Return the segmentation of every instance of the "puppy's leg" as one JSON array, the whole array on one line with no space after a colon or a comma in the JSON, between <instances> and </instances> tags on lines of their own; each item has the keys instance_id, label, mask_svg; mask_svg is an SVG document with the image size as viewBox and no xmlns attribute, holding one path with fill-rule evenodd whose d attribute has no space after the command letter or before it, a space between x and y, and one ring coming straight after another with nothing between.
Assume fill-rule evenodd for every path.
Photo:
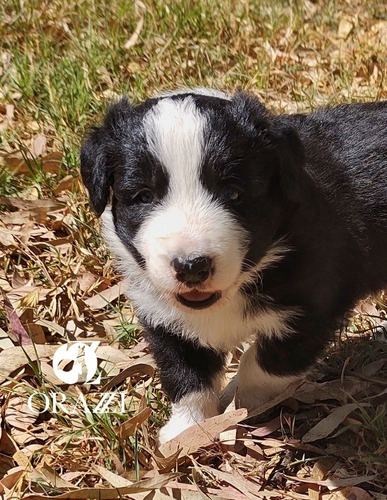
<instances>
[{"instance_id":1,"label":"puppy's leg","mask_svg":"<svg viewBox=\"0 0 387 500\"><path fill-rule=\"evenodd\" d=\"M242 356L236 380L237 385L235 398L237 407L243 407L252 410L268 402L284 390L289 384L298 379L301 375L297 376L293 375L277 375L266 371L259 363L257 357L257 345L253 344Z\"/></svg>"},{"instance_id":2,"label":"puppy's leg","mask_svg":"<svg viewBox=\"0 0 387 500\"><path fill-rule=\"evenodd\" d=\"M325 346L325 334L315 336L305 333L294 333L282 338L274 337L262 337L242 356L236 382L236 404L240 407L245 407L250 410L258 407L270 401L285 389L289 384L305 375Z\"/></svg>"},{"instance_id":3,"label":"puppy's leg","mask_svg":"<svg viewBox=\"0 0 387 500\"><path fill-rule=\"evenodd\" d=\"M156 329L148 328L146 336L160 371L160 375L163 388L172 401L172 414L170 420L160 431L159 441L163 443L173 438L189 427L218 413L218 397L221 380L225 364L225 353L216 351L202 346L196 342L182 338L159 327Z\"/></svg>"}]
</instances>

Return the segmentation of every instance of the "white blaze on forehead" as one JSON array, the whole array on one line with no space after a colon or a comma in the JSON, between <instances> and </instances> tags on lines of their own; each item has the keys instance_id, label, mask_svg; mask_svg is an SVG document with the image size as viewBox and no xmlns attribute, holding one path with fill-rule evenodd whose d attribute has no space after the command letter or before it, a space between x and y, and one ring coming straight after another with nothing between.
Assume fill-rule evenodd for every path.
<instances>
[{"instance_id":1,"label":"white blaze on forehead","mask_svg":"<svg viewBox=\"0 0 387 500\"><path fill-rule=\"evenodd\" d=\"M134 240L134 244L145 260L148 276L158 290L168 294L176 294L180 284L176 279L171 263L174 258L182 256L206 256L212 258L214 271L206 285L213 291L225 291L234 285L240 273L248 239L246 231L236 221L232 214L222 206L201 182L201 173L206 147L207 127L211 127L206 116L198 109L192 96L184 96L180 99L163 98L150 109L144 117L144 128L149 150L162 166L168 176L168 192L164 199L151 211L143 222Z\"/></svg>"},{"instance_id":2,"label":"white blaze on forehead","mask_svg":"<svg viewBox=\"0 0 387 500\"><path fill-rule=\"evenodd\" d=\"M187 196L198 193L198 189L202 190L199 178L204 148L204 134L207 123L206 117L197 110L193 97L189 96L181 100L166 98L159 101L144 117L144 124L147 141L152 154L159 160L169 175L170 192L176 191Z\"/></svg>"},{"instance_id":3,"label":"white blaze on forehead","mask_svg":"<svg viewBox=\"0 0 387 500\"><path fill-rule=\"evenodd\" d=\"M149 149L162 165L168 176L168 193L165 199L144 224L139 238L146 236L138 243L138 247L146 257L151 255L154 263L156 254L160 256L163 254L168 261L175 256L195 254L213 256L223 251L218 246L224 247L232 240L231 245L239 247L238 240L240 229L235 227L233 220L219 205L201 183L200 177L205 147L205 135L208 119L198 109L192 96L188 96L182 99L163 98L144 116L144 126ZM218 228L223 227L223 236ZM238 252L239 248L236 248L233 253Z\"/></svg>"}]
</instances>

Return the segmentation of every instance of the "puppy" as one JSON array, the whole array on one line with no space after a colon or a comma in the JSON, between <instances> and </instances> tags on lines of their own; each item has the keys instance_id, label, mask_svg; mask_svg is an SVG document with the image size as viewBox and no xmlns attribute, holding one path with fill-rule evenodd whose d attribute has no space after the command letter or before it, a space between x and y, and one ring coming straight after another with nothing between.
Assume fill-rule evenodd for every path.
<instances>
[{"instance_id":1,"label":"puppy","mask_svg":"<svg viewBox=\"0 0 387 500\"><path fill-rule=\"evenodd\" d=\"M163 388L172 401L172 417L160 434L160 441L165 442L192 425L219 412L219 392L228 352L243 341L252 341L251 347L242 357L236 380L236 396L239 406L251 409L268 401L305 373L319 356L345 314L357 299L387 284L387 102L345 105L321 110L311 114L273 115L255 98L242 93L231 96L210 89L194 89L165 94L133 107L125 97L109 108L102 126L93 128L83 145L81 153L81 172L96 214L103 217L104 235L125 278L127 294L135 306L160 372Z\"/></svg>"}]
</instances>

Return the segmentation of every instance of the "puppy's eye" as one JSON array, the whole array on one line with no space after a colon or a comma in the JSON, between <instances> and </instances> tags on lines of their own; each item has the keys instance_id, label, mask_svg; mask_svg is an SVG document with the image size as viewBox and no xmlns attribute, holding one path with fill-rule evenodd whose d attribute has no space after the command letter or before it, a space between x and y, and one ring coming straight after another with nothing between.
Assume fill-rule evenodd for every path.
<instances>
[{"instance_id":1,"label":"puppy's eye","mask_svg":"<svg viewBox=\"0 0 387 500\"><path fill-rule=\"evenodd\" d=\"M243 192L239 189L235 187L230 187L226 189L225 189L222 195L222 199L227 203L236 203L241 201L243 194Z\"/></svg>"},{"instance_id":2,"label":"puppy's eye","mask_svg":"<svg viewBox=\"0 0 387 500\"><path fill-rule=\"evenodd\" d=\"M153 202L155 198L155 197L152 191L148 189L144 189L140 191L133 197L132 201L138 203L148 204Z\"/></svg>"}]
</instances>

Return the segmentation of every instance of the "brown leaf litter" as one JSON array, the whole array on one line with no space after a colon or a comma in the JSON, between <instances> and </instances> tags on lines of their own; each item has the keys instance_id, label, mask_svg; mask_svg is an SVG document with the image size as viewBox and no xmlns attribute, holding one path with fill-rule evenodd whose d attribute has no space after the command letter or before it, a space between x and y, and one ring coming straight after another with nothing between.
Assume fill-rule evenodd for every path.
<instances>
[{"instance_id":1,"label":"brown leaf litter","mask_svg":"<svg viewBox=\"0 0 387 500\"><path fill-rule=\"evenodd\" d=\"M383 292L360 302L331 351L302 385L296 384L270 403L248 415L245 409L233 410L207 420L160 447L157 442L157 430L167 416L167 403L161 392L152 358L139 335L136 318L122 291L97 231L84 221L90 217L82 199L71 197L67 189L46 199L0 198L3 209L0 225L3 237L0 251L4 266L0 279L5 316L0 319L0 400L2 405L0 447L0 493L16 498L63 498L166 498L280 498L315 499L368 498L372 495L382 495L387 480L385 419L386 415L386 342L373 340L373 335L386 319L386 297ZM53 356L60 345L69 341L98 342L96 351L101 377L100 386L69 385L60 380L53 369ZM237 351L230 360L230 377L235 373L241 352ZM109 413L98 413L97 408L109 408ZM71 369L71 362L64 362L62 369Z\"/></svg>"}]
</instances>

